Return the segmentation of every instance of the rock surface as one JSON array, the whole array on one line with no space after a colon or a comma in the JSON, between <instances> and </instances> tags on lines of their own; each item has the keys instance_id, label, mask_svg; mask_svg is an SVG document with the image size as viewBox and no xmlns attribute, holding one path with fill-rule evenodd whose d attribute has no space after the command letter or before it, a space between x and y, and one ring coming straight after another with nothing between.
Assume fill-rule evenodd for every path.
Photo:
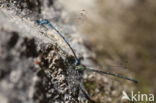
<instances>
[{"instance_id":1,"label":"rock surface","mask_svg":"<svg viewBox=\"0 0 156 103\"><path fill-rule=\"evenodd\" d=\"M116 81L112 82L112 80L108 78L99 75L91 74L86 75L83 79L83 72L77 71L74 67L70 66L74 63L74 59L71 53L69 52L70 50L58 35L57 33L52 30L48 27L44 28L35 24L34 25L34 20L44 18L49 19L53 18L52 22L62 29L61 31L64 35L70 42L72 46L76 52L79 58L82 58L81 63L90 66L94 66L92 59L92 53L88 50L85 42L83 39L82 35L78 33L68 18L68 14L59 3L58 1L54 0L22 0L24 1L16 0L1 0L0 3L0 68L0 99L2 103L65 103L82 103L86 102L91 101L88 93L86 89L91 93L90 95L95 97L95 99L101 97L101 102L112 102L111 96L116 101L120 101L120 94L122 90L128 88L126 85L120 86L120 82ZM104 96L101 96L100 91L104 93ZM99 94L96 96L94 95Z\"/></svg>"}]
</instances>

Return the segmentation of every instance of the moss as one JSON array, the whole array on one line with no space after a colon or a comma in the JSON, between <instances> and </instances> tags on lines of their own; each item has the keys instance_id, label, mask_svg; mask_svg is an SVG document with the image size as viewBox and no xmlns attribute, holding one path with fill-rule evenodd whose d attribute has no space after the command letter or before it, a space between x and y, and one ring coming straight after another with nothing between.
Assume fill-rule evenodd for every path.
<instances>
[{"instance_id":1,"label":"moss","mask_svg":"<svg viewBox=\"0 0 156 103\"><path fill-rule=\"evenodd\" d=\"M86 88L89 93L89 94L93 94L97 86L95 82L95 81L88 80L84 82L84 84Z\"/></svg>"}]
</instances>

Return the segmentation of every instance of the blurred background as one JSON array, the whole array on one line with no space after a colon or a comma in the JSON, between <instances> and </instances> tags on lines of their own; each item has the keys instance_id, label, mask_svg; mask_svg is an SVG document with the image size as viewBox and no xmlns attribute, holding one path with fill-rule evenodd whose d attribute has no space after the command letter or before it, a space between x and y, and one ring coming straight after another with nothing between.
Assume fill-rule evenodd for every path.
<instances>
[{"instance_id":1,"label":"blurred background","mask_svg":"<svg viewBox=\"0 0 156 103\"><path fill-rule=\"evenodd\" d=\"M155 75L156 71L155 66L156 68L156 43L155 45L156 39L156 1L154 0L78 0L74 1L70 0L61 1L63 4L73 16L72 15L71 20L74 20L76 24L82 33L88 37L92 50L96 53L96 59L100 65L122 65L126 66L128 70L134 73L136 78L140 82L136 86L137 89L136 92L140 91L142 93L148 93L146 94L152 93L156 94L156 77Z\"/></svg>"}]
</instances>

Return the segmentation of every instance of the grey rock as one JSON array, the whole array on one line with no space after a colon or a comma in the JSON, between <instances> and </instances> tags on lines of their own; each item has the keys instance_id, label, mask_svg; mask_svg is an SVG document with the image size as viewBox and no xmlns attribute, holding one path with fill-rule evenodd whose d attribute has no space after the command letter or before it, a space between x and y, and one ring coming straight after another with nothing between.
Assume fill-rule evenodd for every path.
<instances>
[{"instance_id":1,"label":"grey rock","mask_svg":"<svg viewBox=\"0 0 156 103\"><path fill-rule=\"evenodd\" d=\"M72 56L67 53L70 49L66 48L60 44L57 40L52 40L48 35L46 30L42 27L35 25L33 20L38 18L42 18L45 16L50 17L52 14L56 16L55 24L56 23L60 25L64 25L64 28L68 27L69 24L63 24L61 17L61 8L58 6L57 1L47 0L44 1L34 0L31 2L28 0L21 1L19 0L11 0L5 1L1 0L0 3L0 19L1 17L0 24L1 22L0 29L0 97L3 103L58 103L65 102L70 103L87 102L89 98L87 93L84 87L82 87L83 83L82 82L82 72L77 71L73 66L74 60L73 56ZM74 38L69 35L67 35L70 40L71 37L71 43ZM72 30L72 25L69 31L75 33ZM84 47L84 45L80 44L79 47ZM51 9L53 13L47 13L51 11ZM87 53L87 49L83 51ZM76 43L72 45L77 45ZM56 1L56 5L54 4ZM53 34L57 35L56 33ZM50 28L47 29L50 30Z\"/></svg>"}]
</instances>

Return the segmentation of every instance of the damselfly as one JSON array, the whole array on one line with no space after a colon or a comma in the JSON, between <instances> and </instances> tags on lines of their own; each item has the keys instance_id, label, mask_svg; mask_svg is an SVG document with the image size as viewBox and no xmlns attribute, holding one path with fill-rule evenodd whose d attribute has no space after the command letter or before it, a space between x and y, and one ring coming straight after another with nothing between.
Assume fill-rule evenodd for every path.
<instances>
[{"instance_id":1,"label":"damselfly","mask_svg":"<svg viewBox=\"0 0 156 103\"><path fill-rule=\"evenodd\" d=\"M82 70L83 71L94 72L102 74L105 74L117 77L128 80L135 82L133 83L137 83L139 82L135 79L126 77L127 76L123 76L119 74L108 72L103 71L99 70L91 69L86 67L82 65L78 65L77 67L76 65L76 69L81 71Z\"/></svg>"},{"instance_id":2,"label":"damselfly","mask_svg":"<svg viewBox=\"0 0 156 103\"><path fill-rule=\"evenodd\" d=\"M74 56L75 60L75 65L76 67L79 63L79 59L78 59L74 50L71 46L67 39L62 35L62 33L57 30L47 19L42 19L44 20L37 20L35 21L37 24L44 25L46 24L56 31L59 35L66 43L71 50Z\"/></svg>"},{"instance_id":3,"label":"damselfly","mask_svg":"<svg viewBox=\"0 0 156 103\"><path fill-rule=\"evenodd\" d=\"M72 67L75 68L80 71L97 72L95 73L105 74L117 77L131 81L135 83L139 83L138 82L136 79L125 77L127 76L122 76L122 75L109 72L102 71L88 68L84 66L79 64L79 59L77 57L75 52L68 41L67 40L62 34L62 33L57 30L48 20L44 19L42 20L36 20L35 23L36 23L43 26L43 25L47 25L46 24L56 31L59 35L61 37L71 50L74 56L75 60L75 65Z\"/></svg>"}]
</instances>

